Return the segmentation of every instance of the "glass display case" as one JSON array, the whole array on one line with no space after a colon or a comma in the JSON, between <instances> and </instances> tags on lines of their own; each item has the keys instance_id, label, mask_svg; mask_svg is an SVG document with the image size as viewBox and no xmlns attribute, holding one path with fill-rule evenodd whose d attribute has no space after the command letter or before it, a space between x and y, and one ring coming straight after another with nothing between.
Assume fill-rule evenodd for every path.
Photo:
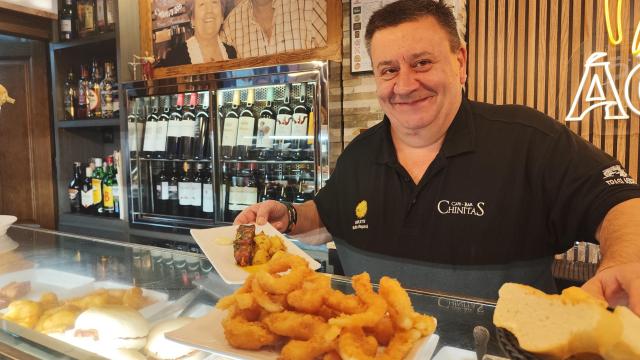
<instances>
[{"instance_id":1,"label":"glass display case","mask_svg":"<svg viewBox=\"0 0 640 360\"><path fill-rule=\"evenodd\" d=\"M128 169L130 222L135 226L186 230L195 227L208 227L232 221L241 210L257 202L270 199L282 201L301 202L312 199L329 177L328 158L328 65L325 61L228 71L145 82L124 83L128 113L126 164Z\"/></svg>"},{"instance_id":2,"label":"glass display case","mask_svg":"<svg viewBox=\"0 0 640 360\"><path fill-rule=\"evenodd\" d=\"M101 287L129 288L135 285L143 289L145 294L154 294L157 302L141 310L142 315L152 323L158 321L175 317L179 314L200 318L212 310L218 299L233 292L238 287L225 284L203 255L128 243L121 241L111 241L13 225L6 235L19 245L17 249L0 254L2 265L0 269L0 288L12 281L30 281L32 294L26 294L27 298L37 296L42 289L54 290L60 299L81 295L87 291ZM491 338L488 344L488 354L498 355L502 354L495 336L492 319L495 304L487 301L417 290L407 290L415 310L436 317L438 322L435 334L439 337L434 358L475 358L473 330L477 326L483 326L491 332ZM95 354L9 320L0 318L0 358L41 359L103 359L106 354ZM351 280L346 277L331 275L331 286L346 293L352 293ZM208 359L221 359L213 351ZM47 272L58 276L46 276ZM82 291L76 290L79 285Z\"/></svg>"}]
</instances>

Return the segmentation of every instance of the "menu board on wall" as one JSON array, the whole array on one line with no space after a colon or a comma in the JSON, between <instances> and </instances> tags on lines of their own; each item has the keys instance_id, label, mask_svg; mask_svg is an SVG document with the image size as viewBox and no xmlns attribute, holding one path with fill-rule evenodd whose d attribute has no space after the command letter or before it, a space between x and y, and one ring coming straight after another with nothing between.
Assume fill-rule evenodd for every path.
<instances>
[{"instance_id":1,"label":"menu board on wall","mask_svg":"<svg viewBox=\"0 0 640 360\"><path fill-rule=\"evenodd\" d=\"M364 72L371 71L372 67L369 55L367 51L364 38L367 25L372 14L377 10L384 6L398 0L351 0L351 10L350 14L351 22L351 72ZM454 13L458 27L458 32L463 40L466 35L466 0L446 0L444 1L454 8Z\"/></svg>"}]
</instances>

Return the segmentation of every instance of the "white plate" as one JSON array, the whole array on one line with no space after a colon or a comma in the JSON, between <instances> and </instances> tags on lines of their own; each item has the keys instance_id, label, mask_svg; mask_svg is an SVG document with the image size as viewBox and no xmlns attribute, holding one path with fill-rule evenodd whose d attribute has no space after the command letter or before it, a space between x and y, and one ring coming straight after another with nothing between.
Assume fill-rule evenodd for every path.
<instances>
[{"instance_id":1,"label":"white plate","mask_svg":"<svg viewBox=\"0 0 640 360\"><path fill-rule=\"evenodd\" d=\"M273 350L252 351L233 348L228 343L224 336L224 331L221 324L226 315L226 311L214 309L206 315L193 321L184 327L164 334L169 339L197 349L206 351L234 359L242 360L247 359L270 360L278 359L279 353ZM406 360L419 360L430 359L438 342L439 336L435 334L420 340L414 347L411 352L407 355Z\"/></svg>"},{"instance_id":2,"label":"white plate","mask_svg":"<svg viewBox=\"0 0 640 360\"><path fill-rule=\"evenodd\" d=\"M169 305L168 298L168 294L161 292L142 288L143 296L153 300L153 303L138 310L143 316L147 319L161 311ZM93 290L104 289L127 289L132 288L132 285L109 281L100 281L92 283Z\"/></svg>"},{"instance_id":3,"label":"white plate","mask_svg":"<svg viewBox=\"0 0 640 360\"><path fill-rule=\"evenodd\" d=\"M440 349L440 350L432 360L476 360L477 358L475 351L472 351L450 346L446 346ZM508 359L492 355L485 355L482 360L508 360Z\"/></svg>"},{"instance_id":4,"label":"white plate","mask_svg":"<svg viewBox=\"0 0 640 360\"><path fill-rule=\"evenodd\" d=\"M220 227L205 229L191 229L191 234L222 279L229 284L243 284L249 273L237 265L233 253L233 244L221 245L216 242L216 239L234 239L238 225ZM272 236L276 235L281 238L288 252L302 257L309 263L309 267L313 270L317 270L321 265L279 232L272 225L268 224L262 225L256 225L256 233L263 231L268 235Z\"/></svg>"},{"instance_id":5,"label":"white plate","mask_svg":"<svg viewBox=\"0 0 640 360\"><path fill-rule=\"evenodd\" d=\"M36 300L40 300L41 295L46 292L53 292L61 299L78 296L91 290L91 285L94 281L94 278L84 276L52 269L40 268L19 271L0 275L0 288L8 284L13 281L19 282L30 281L31 291L21 299Z\"/></svg>"}]
</instances>

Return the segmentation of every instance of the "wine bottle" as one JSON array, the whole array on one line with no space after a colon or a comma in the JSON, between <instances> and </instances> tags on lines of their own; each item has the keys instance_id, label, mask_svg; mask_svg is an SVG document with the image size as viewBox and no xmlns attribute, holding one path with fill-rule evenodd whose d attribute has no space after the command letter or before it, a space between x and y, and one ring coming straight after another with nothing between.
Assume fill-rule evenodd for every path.
<instances>
[{"instance_id":1,"label":"wine bottle","mask_svg":"<svg viewBox=\"0 0 640 360\"><path fill-rule=\"evenodd\" d=\"M193 178L191 187L192 195L192 207L191 212L192 216L201 218L203 213L202 207L203 183L203 169L204 167L202 163L197 163L196 168L197 169L193 174Z\"/></svg>"},{"instance_id":2,"label":"wine bottle","mask_svg":"<svg viewBox=\"0 0 640 360\"><path fill-rule=\"evenodd\" d=\"M149 99L150 103L151 110L146 112L148 113L145 123L143 149L142 148L143 153L146 158L151 158L153 155L156 148L156 144L158 119L159 103L159 97L154 96Z\"/></svg>"},{"instance_id":3,"label":"wine bottle","mask_svg":"<svg viewBox=\"0 0 640 360\"><path fill-rule=\"evenodd\" d=\"M184 160L191 159L193 158L193 147L195 134L196 122L197 93L188 94L189 103L188 107L185 106L183 113L180 130L179 148L180 150L180 158Z\"/></svg>"},{"instance_id":4,"label":"wine bottle","mask_svg":"<svg viewBox=\"0 0 640 360\"><path fill-rule=\"evenodd\" d=\"M234 90L232 104L232 106L226 114L225 113L221 146L221 155L223 159L230 160L235 158L235 151L238 129L240 98L240 90Z\"/></svg>"},{"instance_id":5,"label":"wine bottle","mask_svg":"<svg viewBox=\"0 0 640 360\"><path fill-rule=\"evenodd\" d=\"M213 219L214 217L214 198L213 185L211 173L211 170L208 165L203 168L201 176L202 182L202 218Z\"/></svg>"},{"instance_id":6,"label":"wine bottle","mask_svg":"<svg viewBox=\"0 0 640 360\"><path fill-rule=\"evenodd\" d=\"M62 8L60 12L60 38L63 40L70 40L76 38L76 19L75 14L76 12L73 5L73 0L65 0Z\"/></svg>"},{"instance_id":7,"label":"wine bottle","mask_svg":"<svg viewBox=\"0 0 640 360\"><path fill-rule=\"evenodd\" d=\"M245 160L249 159L249 152L253 147L256 129L256 119L254 113L253 104L254 106L255 90L251 88L247 90L247 99L245 107L241 111L239 116L238 125L236 145L236 160Z\"/></svg>"},{"instance_id":8,"label":"wine bottle","mask_svg":"<svg viewBox=\"0 0 640 360\"><path fill-rule=\"evenodd\" d=\"M168 126L167 134L166 157L169 159L174 159L178 157L179 153L180 123L182 120L182 109L184 102L184 94L177 94L172 96L172 110Z\"/></svg>"},{"instance_id":9,"label":"wine bottle","mask_svg":"<svg viewBox=\"0 0 640 360\"><path fill-rule=\"evenodd\" d=\"M104 177L103 162L102 158L94 158L95 166L96 166L92 176L93 199L93 203L95 214L102 216L104 214L103 189L102 189Z\"/></svg>"},{"instance_id":10,"label":"wine bottle","mask_svg":"<svg viewBox=\"0 0 640 360\"><path fill-rule=\"evenodd\" d=\"M167 165L171 163L162 163L162 168L160 172L156 181L155 201L154 202L155 207L154 212L158 214L164 214L171 213L168 211L169 191L169 181L171 175Z\"/></svg>"},{"instance_id":11,"label":"wine bottle","mask_svg":"<svg viewBox=\"0 0 640 360\"><path fill-rule=\"evenodd\" d=\"M77 93L78 99L77 114L76 118L81 119L86 119L88 116L88 103L89 81L89 73L86 65L82 64L80 67L80 77L78 81L78 86Z\"/></svg>"},{"instance_id":12,"label":"wine bottle","mask_svg":"<svg viewBox=\"0 0 640 360\"><path fill-rule=\"evenodd\" d=\"M273 137L275 133L276 121L276 116L274 108L273 110L274 91L274 87L269 87L267 90L267 94L266 105L260 113L256 133L256 148L261 149L257 153L256 160L270 160L272 156L273 142Z\"/></svg>"},{"instance_id":13,"label":"wine bottle","mask_svg":"<svg viewBox=\"0 0 640 360\"><path fill-rule=\"evenodd\" d=\"M300 95L296 104L293 110L292 121L292 129L291 133L294 140L292 142L292 150L290 155L293 160L301 160L304 149L308 148L307 139L309 116L309 111L306 105L306 84L303 83L299 85L300 89Z\"/></svg>"},{"instance_id":14,"label":"wine bottle","mask_svg":"<svg viewBox=\"0 0 640 360\"><path fill-rule=\"evenodd\" d=\"M154 157L158 159L166 158L168 127L170 119L171 111L171 100L170 96L161 96L160 99L160 106L162 107L162 111L158 117L157 121L157 125L155 142L154 153Z\"/></svg>"},{"instance_id":15,"label":"wine bottle","mask_svg":"<svg viewBox=\"0 0 640 360\"><path fill-rule=\"evenodd\" d=\"M107 156L107 170L104 176L103 183L103 199L104 215L111 217L115 216L116 203L114 191L114 186L117 187L118 185L113 165L113 156L109 155L111 156ZM115 192L117 193L117 189Z\"/></svg>"},{"instance_id":16,"label":"wine bottle","mask_svg":"<svg viewBox=\"0 0 640 360\"><path fill-rule=\"evenodd\" d=\"M179 215L179 198L178 189L180 176L178 170L179 164L176 162L172 164L172 168L169 176L168 185L168 198L167 205L166 209L168 214L175 215Z\"/></svg>"},{"instance_id":17,"label":"wine bottle","mask_svg":"<svg viewBox=\"0 0 640 360\"><path fill-rule=\"evenodd\" d=\"M183 216L192 216L192 202L193 198L192 189L193 178L190 169L189 163L185 161L183 164L182 171L178 185L178 196L179 202L178 211L178 215Z\"/></svg>"},{"instance_id":18,"label":"wine bottle","mask_svg":"<svg viewBox=\"0 0 640 360\"><path fill-rule=\"evenodd\" d=\"M81 212L85 214L94 214L94 199L92 183L92 177L93 171L91 167L87 166L85 169L85 176L83 180L82 185L80 196L81 206Z\"/></svg>"},{"instance_id":19,"label":"wine bottle","mask_svg":"<svg viewBox=\"0 0 640 360\"><path fill-rule=\"evenodd\" d=\"M64 120L73 120L76 118L76 114L77 94L73 71L70 69L67 75L67 78L64 84Z\"/></svg>"},{"instance_id":20,"label":"wine bottle","mask_svg":"<svg viewBox=\"0 0 640 360\"><path fill-rule=\"evenodd\" d=\"M70 204L70 213L76 213L80 212L81 206L81 195L82 185L81 162L74 162L73 169L73 176L69 184L68 189L68 193Z\"/></svg>"},{"instance_id":21,"label":"wine bottle","mask_svg":"<svg viewBox=\"0 0 640 360\"><path fill-rule=\"evenodd\" d=\"M208 92L200 92L198 95L198 105L196 115L196 123L194 136L193 157L194 159L199 160L207 158L207 148L209 136L209 96Z\"/></svg>"},{"instance_id":22,"label":"wine bottle","mask_svg":"<svg viewBox=\"0 0 640 360\"><path fill-rule=\"evenodd\" d=\"M142 142L138 140L141 139L144 130L143 129L144 124L142 120L143 106L143 98L136 98L133 102L132 111L127 117L127 125L128 145L130 153L131 159L133 159L136 157L136 153L139 149L138 146Z\"/></svg>"},{"instance_id":23,"label":"wine bottle","mask_svg":"<svg viewBox=\"0 0 640 360\"><path fill-rule=\"evenodd\" d=\"M99 67L97 60L94 59L92 62L91 79L90 79L88 88L89 88L87 99L88 103L88 118L102 118L102 111L100 91L101 75Z\"/></svg>"},{"instance_id":24,"label":"wine bottle","mask_svg":"<svg viewBox=\"0 0 640 360\"><path fill-rule=\"evenodd\" d=\"M285 89L285 94L283 104L277 109L277 120L275 132L275 135L278 139L278 147L275 154L275 158L278 160L289 160L289 148L291 143L292 127L292 115L293 113L290 104L291 84L286 84Z\"/></svg>"}]
</instances>

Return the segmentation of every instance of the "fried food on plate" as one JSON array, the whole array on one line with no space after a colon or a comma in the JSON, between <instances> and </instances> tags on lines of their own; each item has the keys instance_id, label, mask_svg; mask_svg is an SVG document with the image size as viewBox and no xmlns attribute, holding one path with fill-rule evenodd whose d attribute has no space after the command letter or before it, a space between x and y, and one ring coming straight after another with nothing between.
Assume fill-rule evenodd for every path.
<instances>
[{"instance_id":1,"label":"fried food on plate","mask_svg":"<svg viewBox=\"0 0 640 360\"><path fill-rule=\"evenodd\" d=\"M16 300L9 304L7 313L2 317L6 320L14 322L24 327L30 328L34 328L43 311L40 303L29 300Z\"/></svg>"},{"instance_id":2,"label":"fried food on plate","mask_svg":"<svg viewBox=\"0 0 640 360\"><path fill-rule=\"evenodd\" d=\"M255 225L239 225L233 242L234 250L234 256L237 265L243 267L255 265L261 265L267 263L277 252L281 251L286 252L286 247L281 237L277 235L269 236L262 231L258 234L255 233Z\"/></svg>"},{"instance_id":3,"label":"fried food on plate","mask_svg":"<svg viewBox=\"0 0 640 360\"><path fill-rule=\"evenodd\" d=\"M403 359L420 338L431 335L435 330L436 322L434 318L414 311L409 296L395 279L386 278L384 288L377 294L371 284L369 275L365 273L352 277L352 284L355 294L349 295L331 288L331 277L310 271L304 259L288 253L278 252L258 272L251 274L235 293L219 300L215 307L229 312L222 324L226 339L231 346L243 349L258 350L265 348L280 349L280 360L315 360L319 358L328 360L343 359L351 360L386 359ZM382 351L378 346L387 346Z\"/></svg>"},{"instance_id":4,"label":"fried food on plate","mask_svg":"<svg viewBox=\"0 0 640 360\"><path fill-rule=\"evenodd\" d=\"M76 306L70 305L60 305L62 306L55 307L45 311L40 317L35 327L35 330L46 334L53 333L61 333L73 327L76 319L82 310Z\"/></svg>"},{"instance_id":5,"label":"fried food on plate","mask_svg":"<svg viewBox=\"0 0 640 360\"><path fill-rule=\"evenodd\" d=\"M136 287L125 289L98 289L84 296L67 300L66 303L76 306L84 310L93 307L99 307L107 305L122 305L137 310L138 310L154 302L150 299L144 296L141 288Z\"/></svg>"}]
</instances>

